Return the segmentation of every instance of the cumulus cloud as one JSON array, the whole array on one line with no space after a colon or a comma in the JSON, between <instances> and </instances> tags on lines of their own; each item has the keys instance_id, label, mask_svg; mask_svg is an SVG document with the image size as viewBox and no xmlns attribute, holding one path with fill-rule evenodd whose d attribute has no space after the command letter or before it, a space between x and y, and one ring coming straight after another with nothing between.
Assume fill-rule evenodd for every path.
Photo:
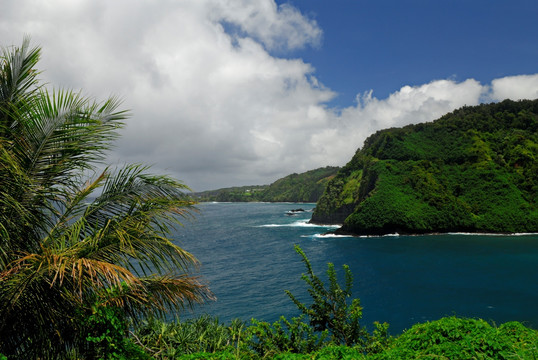
<instances>
[{"instance_id":1,"label":"cumulus cloud","mask_svg":"<svg viewBox=\"0 0 538 360\"><path fill-rule=\"evenodd\" d=\"M154 171L167 173L183 180L196 190L236 185L268 183L290 173L309 170L320 166L345 164L368 135L379 129L432 120L463 105L476 105L485 95L495 99L536 96L538 75L497 79L489 87L471 79L460 82L449 80L436 80L420 86L405 86L383 99L377 99L372 91L358 95L356 104L341 110L330 109L327 104L336 94L316 80L314 67L302 60L274 56L274 49L279 53L307 46L318 46L323 32L316 23L289 5L278 5L272 0L189 0L157 3L121 0L57 0L53 3L21 0L5 4L0 22L0 44L19 44L24 34L31 34L34 43L43 47L42 78L52 85L77 89L101 98L114 94L121 96L133 113L111 158L113 162L141 162L153 165Z\"/></svg>"},{"instance_id":2,"label":"cumulus cloud","mask_svg":"<svg viewBox=\"0 0 538 360\"><path fill-rule=\"evenodd\" d=\"M272 0L262 0L258 1L246 0L218 0L210 2L210 15L213 21L228 24L242 31L244 36L250 36L258 40L270 50L283 48L288 49L302 48L307 45L319 45L322 33L316 22L303 16L297 9L287 4L278 5ZM241 33L235 33L236 36L241 36Z\"/></svg>"},{"instance_id":3,"label":"cumulus cloud","mask_svg":"<svg viewBox=\"0 0 538 360\"><path fill-rule=\"evenodd\" d=\"M494 101L498 101L506 99L518 100L523 99L534 99L538 98L538 74L526 75L510 76L497 79L494 79L491 84L491 92L490 96Z\"/></svg>"},{"instance_id":4,"label":"cumulus cloud","mask_svg":"<svg viewBox=\"0 0 538 360\"><path fill-rule=\"evenodd\" d=\"M323 149L326 162L330 159L348 159L369 135L378 130L391 127L398 127L413 123L431 121L461 106L478 104L484 88L480 83L472 79L460 83L450 80L438 80L419 86L405 86L393 93L387 99L378 99L373 96L373 91L357 95L357 105L344 109L335 122L336 126L325 130L312 136L312 141L317 147Z\"/></svg>"}]
</instances>

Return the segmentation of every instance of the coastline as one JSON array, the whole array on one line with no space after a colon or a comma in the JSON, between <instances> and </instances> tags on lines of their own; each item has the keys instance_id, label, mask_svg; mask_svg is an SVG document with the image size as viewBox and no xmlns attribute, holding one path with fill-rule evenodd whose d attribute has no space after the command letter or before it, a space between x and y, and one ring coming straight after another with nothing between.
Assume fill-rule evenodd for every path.
<instances>
[{"instance_id":1,"label":"coastline","mask_svg":"<svg viewBox=\"0 0 538 360\"><path fill-rule=\"evenodd\" d=\"M391 232L367 233L357 233L344 230L341 227L333 231L326 232L324 235L332 235L365 238L375 237L396 236L427 236L442 235L475 236L504 236L508 237L521 236L538 236L538 232L492 232L476 231L476 232L465 230L467 231L434 231L417 233L409 232L401 232L397 231ZM310 223L322 226L337 226L342 224L324 224L313 222L308 222Z\"/></svg>"}]
</instances>

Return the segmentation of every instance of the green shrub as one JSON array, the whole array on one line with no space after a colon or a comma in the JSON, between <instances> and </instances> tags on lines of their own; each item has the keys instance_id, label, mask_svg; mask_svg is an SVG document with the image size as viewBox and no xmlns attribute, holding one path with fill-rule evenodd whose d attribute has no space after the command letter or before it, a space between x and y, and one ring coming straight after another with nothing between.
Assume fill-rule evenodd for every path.
<instances>
[{"instance_id":1,"label":"green shrub","mask_svg":"<svg viewBox=\"0 0 538 360\"><path fill-rule=\"evenodd\" d=\"M181 355L177 357L173 357L173 359L184 360L226 360L251 359L251 357L243 355L244 356L237 356L237 354L229 350L219 352L199 352L191 354L187 354Z\"/></svg>"},{"instance_id":2,"label":"green shrub","mask_svg":"<svg viewBox=\"0 0 538 360\"><path fill-rule=\"evenodd\" d=\"M526 327L519 322L514 322L503 323L498 329L500 341L510 344L510 348L502 352L502 355L508 359L538 359L538 330L534 330Z\"/></svg>"},{"instance_id":3,"label":"green shrub","mask_svg":"<svg viewBox=\"0 0 538 360\"><path fill-rule=\"evenodd\" d=\"M331 262L328 265L327 275L329 280L329 287L327 288L321 279L314 273L311 265L308 259L300 247L296 245L295 250L300 255L307 269L307 273L302 275L302 279L307 283L309 287L308 291L312 299L312 304L308 305L301 303L291 292L285 291L288 295L302 313L308 317L309 323L313 330L319 332L327 332L331 335L331 340L334 344L352 346L358 345L363 347L367 345L368 334L366 330L360 323L362 316L362 309L359 298L352 299L350 304L348 304L348 298L352 298L353 276L348 266L344 264L345 278L345 286L343 289L338 282L334 266Z\"/></svg>"},{"instance_id":4,"label":"green shrub","mask_svg":"<svg viewBox=\"0 0 538 360\"><path fill-rule=\"evenodd\" d=\"M252 324L248 329L249 337L248 346L261 356L273 356L279 353L287 352L294 353L310 353L319 349L327 345L328 331L316 332L313 328L303 321L303 316L288 321L285 317L281 317L280 320L272 324L252 319Z\"/></svg>"},{"instance_id":5,"label":"green shrub","mask_svg":"<svg viewBox=\"0 0 538 360\"><path fill-rule=\"evenodd\" d=\"M362 350L357 348L344 346L329 346L313 354L312 355L311 359L316 360L358 360L365 359L368 357L362 354Z\"/></svg>"},{"instance_id":6,"label":"green shrub","mask_svg":"<svg viewBox=\"0 0 538 360\"><path fill-rule=\"evenodd\" d=\"M538 357L536 347L538 343L538 331L526 328L518 323L508 323L498 328L493 327L484 320L452 317L447 317L439 320L415 325L395 339L391 349L377 355L374 359L417 359L428 358L449 359L532 359Z\"/></svg>"},{"instance_id":7,"label":"green shrub","mask_svg":"<svg viewBox=\"0 0 538 360\"><path fill-rule=\"evenodd\" d=\"M244 340L245 323L239 320L234 320L227 326L219 322L218 318L207 315L203 315L197 318L187 320L182 322L178 319L173 322L167 322L156 319L149 319L135 329L134 335L139 343L150 353L157 359L177 358L179 356L194 354L202 352L207 353L215 353L225 351L231 349L236 351Z\"/></svg>"},{"instance_id":8,"label":"green shrub","mask_svg":"<svg viewBox=\"0 0 538 360\"><path fill-rule=\"evenodd\" d=\"M92 314L86 317L81 321L82 329L82 334L81 338L86 340L86 343L80 347L79 351L83 352L84 357L90 359L105 359L109 360L116 359L149 359L150 357L128 337L128 325L123 311L117 307L107 306L95 306L92 310Z\"/></svg>"}]
</instances>

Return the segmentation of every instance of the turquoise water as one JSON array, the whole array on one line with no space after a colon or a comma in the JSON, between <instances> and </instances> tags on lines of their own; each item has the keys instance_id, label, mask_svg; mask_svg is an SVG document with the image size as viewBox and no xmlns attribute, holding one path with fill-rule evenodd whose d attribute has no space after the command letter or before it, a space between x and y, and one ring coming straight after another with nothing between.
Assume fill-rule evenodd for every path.
<instances>
[{"instance_id":1,"label":"turquoise water","mask_svg":"<svg viewBox=\"0 0 538 360\"><path fill-rule=\"evenodd\" d=\"M316 273L324 275L328 262L333 262L338 270L345 264L349 265L355 277L354 296L359 297L364 308L363 324L368 325L375 321L388 322L392 333L398 333L415 323L452 315L478 317L500 323L513 320L521 321L534 328L538 328L538 235L508 236L465 235L392 236L360 238L348 237L325 237L319 236L332 228L306 224L311 215L309 211L292 216L286 215L287 211L299 208L311 210L315 204L219 203L206 203L198 206L201 211L193 222L186 222L184 228L179 228L175 237L178 244L195 255L203 263L200 272L218 299L196 309L194 314L207 313L215 315L225 322L234 318L276 321L281 314L290 317L299 315L295 306L283 291L289 290L304 300L308 300L305 283L299 278L305 270L300 258L294 251L293 244L299 244L308 256Z\"/></svg>"}]
</instances>

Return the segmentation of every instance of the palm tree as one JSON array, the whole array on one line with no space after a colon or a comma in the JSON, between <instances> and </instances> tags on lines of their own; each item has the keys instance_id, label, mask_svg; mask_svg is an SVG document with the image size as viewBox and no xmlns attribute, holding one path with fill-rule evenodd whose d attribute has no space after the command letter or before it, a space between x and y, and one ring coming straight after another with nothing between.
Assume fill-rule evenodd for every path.
<instances>
[{"instance_id":1,"label":"palm tree","mask_svg":"<svg viewBox=\"0 0 538 360\"><path fill-rule=\"evenodd\" d=\"M180 309L211 298L211 292L189 270L198 263L193 256L173 243L169 237L170 231L183 218L192 216L194 203L186 194L187 186L169 177L149 174L146 166L128 164L121 169L97 171L128 114L118 109L119 101L115 97L99 102L67 90L46 90L38 81L36 67L41 49L30 47L29 39L25 38L21 47L4 48L0 57L0 353L21 358L51 357L75 347L82 342L77 315L90 313L95 305L117 307L128 317L135 320L154 314L161 315L171 309Z\"/></svg>"}]
</instances>

